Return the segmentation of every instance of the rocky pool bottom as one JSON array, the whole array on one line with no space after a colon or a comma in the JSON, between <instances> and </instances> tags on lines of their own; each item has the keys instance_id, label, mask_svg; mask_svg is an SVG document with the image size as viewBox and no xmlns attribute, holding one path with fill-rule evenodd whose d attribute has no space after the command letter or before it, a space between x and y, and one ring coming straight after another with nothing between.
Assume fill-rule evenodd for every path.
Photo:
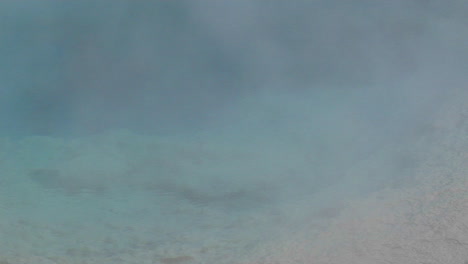
<instances>
[{"instance_id":1,"label":"rocky pool bottom","mask_svg":"<svg viewBox=\"0 0 468 264\"><path fill-rule=\"evenodd\" d=\"M338 163L334 168L320 166L320 153L300 151L276 144L255 145L157 138L118 132L84 139L62 139L46 137L30 137L19 140L5 139L0 140L0 264L37 263L151 263L174 264L205 263L234 264L275 263L379 263L388 260L404 263L463 263L468 260L468 230L464 224L468 220L467 141L459 123L440 119L447 123L439 123L432 133L422 136L410 146L386 147L358 161ZM413 176L406 182L385 181L388 177L378 176L397 173Z\"/></svg>"}]
</instances>

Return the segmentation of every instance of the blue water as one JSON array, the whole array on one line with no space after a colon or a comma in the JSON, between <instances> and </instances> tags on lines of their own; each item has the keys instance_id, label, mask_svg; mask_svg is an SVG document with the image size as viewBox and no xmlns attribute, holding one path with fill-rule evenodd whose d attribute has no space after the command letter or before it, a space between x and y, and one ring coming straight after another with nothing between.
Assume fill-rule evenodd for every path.
<instances>
[{"instance_id":1,"label":"blue water","mask_svg":"<svg viewBox=\"0 0 468 264\"><path fill-rule=\"evenodd\" d=\"M93 260L103 263L127 263L129 258L148 263L166 258L185 256L200 262L234 263L256 252L256 248L269 241L280 240L287 230L300 229L301 221L318 209L318 205L314 206L312 191L307 192L294 182L285 187L285 177L294 180L293 175L282 175L289 172L281 165L269 163L274 155L250 146L226 146L190 144L186 141L177 141L119 132L100 137L66 141L47 137L27 138L19 142L5 140L3 146L6 154L2 160L2 230L2 238L3 259L12 260L33 257L56 258L74 262ZM286 162L292 166L298 162L291 160ZM303 209L300 201L308 201Z\"/></svg>"}]
</instances>

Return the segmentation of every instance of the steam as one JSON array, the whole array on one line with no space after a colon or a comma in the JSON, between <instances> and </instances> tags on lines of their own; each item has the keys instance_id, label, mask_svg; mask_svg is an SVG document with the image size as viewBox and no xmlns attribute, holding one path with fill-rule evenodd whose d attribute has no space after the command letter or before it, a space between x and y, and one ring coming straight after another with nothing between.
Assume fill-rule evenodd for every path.
<instances>
[{"instance_id":1,"label":"steam","mask_svg":"<svg viewBox=\"0 0 468 264\"><path fill-rule=\"evenodd\" d=\"M127 129L137 133L161 135L176 135L254 144L260 142L282 142L306 152L312 149L321 153L325 167L335 164L351 164L394 142L411 142L430 126L433 115L443 103L450 101L451 91L461 88L465 82L467 25L464 13L468 7L464 1L415 1L293 1L219 1L196 0L147 2L135 1L80 1L2 2L2 76L0 85L2 133L10 136L49 135L65 137L89 135L116 129Z\"/></svg>"}]
</instances>

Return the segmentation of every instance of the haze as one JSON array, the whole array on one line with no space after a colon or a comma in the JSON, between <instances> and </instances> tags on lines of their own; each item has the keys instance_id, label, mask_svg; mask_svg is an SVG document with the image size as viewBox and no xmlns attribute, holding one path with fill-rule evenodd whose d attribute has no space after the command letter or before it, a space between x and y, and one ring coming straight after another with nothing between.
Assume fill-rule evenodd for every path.
<instances>
[{"instance_id":1,"label":"haze","mask_svg":"<svg viewBox=\"0 0 468 264\"><path fill-rule=\"evenodd\" d=\"M468 64L468 2L461 0L437 1L428 0L356 1L327 0L263 1L258 0L104 1L1 1L0 6L0 133L2 137L20 141L38 136L58 140L80 140L97 136L119 134L166 139L180 142L200 155L230 157L227 149L240 149L254 158L198 164L201 182L192 183L183 176L176 183L187 181L188 189L204 198L225 197L240 190L249 192L260 186L267 189L263 199L276 204L281 212L292 212L290 206L300 208L305 204L314 208L339 207L350 197L365 197L376 190L410 187L421 180L416 172L427 159L426 151L436 147L421 142L432 137L436 143L442 136L439 131L443 114L452 105L464 105ZM216 168L217 174L225 164L224 172L215 182L221 182L216 194L202 195L213 182L200 171ZM304 211L291 222L305 224ZM172 183L170 192L181 191ZM36 170L50 167L43 165L30 168ZM129 160L137 159L138 151ZM281 230L288 232L287 224Z\"/></svg>"}]
</instances>

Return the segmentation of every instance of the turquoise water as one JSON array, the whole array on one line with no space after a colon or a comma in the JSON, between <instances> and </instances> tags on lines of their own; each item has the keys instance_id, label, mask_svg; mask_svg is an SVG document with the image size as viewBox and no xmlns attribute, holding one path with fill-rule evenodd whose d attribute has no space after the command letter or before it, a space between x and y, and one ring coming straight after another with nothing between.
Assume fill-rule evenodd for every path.
<instances>
[{"instance_id":1,"label":"turquoise water","mask_svg":"<svg viewBox=\"0 0 468 264\"><path fill-rule=\"evenodd\" d=\"M299 162L294 159L276 160L276 164L270 162L275 155L251 146L229 145L220 146L178 141L119 132L101 136L72 140L65 140L48 137L32 137L17 141L4 139L2 145L1 226L1 238L2 258L11 263L30 258L41 258L48 263L142 263L163 263L170 260L192 263L238 263L256 255L267 242L279 241L288 233L303 229L305 218L315 222L320 227L329 216L312 217L319 207L314 205L312 192L306 193L293 183L287 188L284 177L294 181L294 175L288 175L287 164L298 167ZM308 230L312 235L317 230ZM321 201L321 208L327 204Z\"/></svg>"}]
</instances>

